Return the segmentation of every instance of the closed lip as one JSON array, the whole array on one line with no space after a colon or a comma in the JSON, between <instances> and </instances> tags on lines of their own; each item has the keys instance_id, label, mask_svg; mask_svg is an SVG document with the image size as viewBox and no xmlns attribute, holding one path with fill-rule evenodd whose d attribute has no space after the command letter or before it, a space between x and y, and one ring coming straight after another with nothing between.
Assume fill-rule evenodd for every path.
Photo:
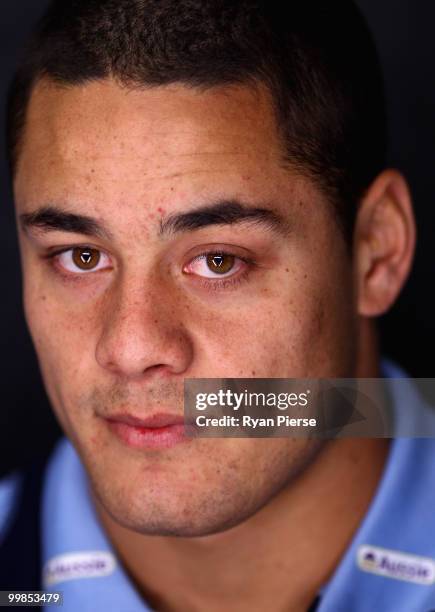
<instances>
[{"instance_id":1,"label":"closed lip","mask_svg":"<svg viewBox=\"0 0 435 612\"><path fill-rule=\"evenodd\" d=\"M166 449L183 442L191 441L188 435L192 430L191 424L185 422L184 416L168 413L155 413L145 417L140 417L127 413L120 413L104 417L111 431L123 442L129 446L134 448L149 449Z\"/></svg>"},{"instance_id":2,"label":"closed lip","mask_svg":"<svg viewBox=\"0 0 435 612\"><path fill-rule=\"evenodd\" d=\"M155 413L145 417L139 417L129 414L119 413L121 414L117 414L104 417L109 421L122 423L134 427L153 429L178 425L183 424L188 424L185 420L184 416L167 413Z\"/></svg>"}]
</instances>

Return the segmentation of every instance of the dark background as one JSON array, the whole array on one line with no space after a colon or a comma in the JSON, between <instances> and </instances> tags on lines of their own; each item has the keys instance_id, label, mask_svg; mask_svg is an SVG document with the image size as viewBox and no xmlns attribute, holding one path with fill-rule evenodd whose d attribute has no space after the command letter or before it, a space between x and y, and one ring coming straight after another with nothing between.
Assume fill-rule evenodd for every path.
<instances>
[{"instance_id":1,"label":"dark background","mask_svg":"<svg viewBox=\"0 0 435 612\"><path fill-rule=\"evenodd\" d=\"M397 361L414 377L434 377L435 371L431 348L435 339L435 292L432 285L435 262L435 237L432 227L435 221L432 195L435 190L435 81L433 71L435 55L435 38L433 31L435 4L427 0L359 0L359 4L367 18L375 37L384 69L390 130L389 164L402 170L408 178L414 197L418 228L418 246L415 264L410 280L393 310L380 321L383 352ZM24 323L20 290L19 258L16 240L12 200L5 161L3 141L0 147L0 257L1 267L0 314L1 378L0 439L0 475L27 462L39 452L50 447L59 433L51 413L42 385L34 352ZM3 122L5 95L20 45L37 17L47 4L47 0L2 0L0 14L0 111Z\"/></svg>"}]
</instances>

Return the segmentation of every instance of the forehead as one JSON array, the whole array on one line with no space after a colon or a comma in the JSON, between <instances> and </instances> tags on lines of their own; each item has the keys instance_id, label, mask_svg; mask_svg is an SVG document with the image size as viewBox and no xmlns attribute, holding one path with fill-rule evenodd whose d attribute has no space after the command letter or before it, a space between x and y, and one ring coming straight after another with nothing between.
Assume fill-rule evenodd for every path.
<instances>
[{"instance_id":1,"label":"forehead","mask_svg":"<svg viewBox=\"0 0 435 612\"><path fill-rule=\"evenodd\" d=\"M40 186L46 173L67 169L68 173L92 170L114 177L122 172L125 180L131 175L156 178L191 170L199 172L211 167L222 170L233 168L235 163L249 171L250 167L269 163L281 165L282 150L269 97L263 89L248 87L216 87L205 91L180 85L134 89L121 86L112 80L103 80L80 86L61 87L45 81L39 83L33 92L28 107L20 157L17 168L17 177L24 173L27 181L36 174Z\"/></svg>"}]
</instances>

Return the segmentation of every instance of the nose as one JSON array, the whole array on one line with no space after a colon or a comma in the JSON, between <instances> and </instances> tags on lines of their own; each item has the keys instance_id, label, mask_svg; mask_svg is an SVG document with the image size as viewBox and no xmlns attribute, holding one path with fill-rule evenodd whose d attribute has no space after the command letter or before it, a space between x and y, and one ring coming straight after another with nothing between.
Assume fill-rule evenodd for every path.
<instances>
[{"instance_id":1,"label":"nose","mask_svg":"<svg viewBox=\"0 0 435 612\"><path fill-rule=\"evenodd\" d=\"M103 306L103 323L96 347L96 360L101 367L124 378L140 378L157 371L167 374L180 374L187 370L191 362L193 354L193 346L186 329L180 319L180 309L176 297L171 297L170 292L156 282L145 283L141 281L124 282L114 295L109 296Z\"/></svg>"}]
</instances>

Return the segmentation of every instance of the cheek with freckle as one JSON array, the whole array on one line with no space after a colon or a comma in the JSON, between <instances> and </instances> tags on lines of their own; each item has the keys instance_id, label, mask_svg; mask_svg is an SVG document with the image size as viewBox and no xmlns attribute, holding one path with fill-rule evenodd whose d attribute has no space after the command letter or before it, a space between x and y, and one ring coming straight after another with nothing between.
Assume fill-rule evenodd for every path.
<instances>
[{"instance_id":1,"label":"cheek with freckle","mask_svg":"<svg viewBox=\"0 0 435 612\"><path fill-rule=\"evenodd\" d=\"M98 323L98 317L93 310L84 309L77 312L77 306L70 302L68 308L56 299L50 291L41 292L38 285L30 281L25 283L24 302L26 319L34 344L43 377L53 404L59 405L59 395L73 396L77 385L86 385L95 372L95 367L93 363L93 340Z\"/></svg>"},{"instance_id":2,"label":"cheek with freckle","mask_svg":"<svg viewBox=\"0 0 435 612\"><path fill-rule=\"evenodd\" d=\"M272 287L266 287L261 290L261 305L257 302L254 308L225 309L214 311L213 316L197 311L191 321L191 329L206 358L197 366L201 369L199 375L209 376L211 371L213 376L250 377L299 377L328 375L341 370L341 363L348 358L339 340L344 314L335 308L333 298L327 288L304 287L299 282L300 291L289 290L286 297Z\"/></svg>"}]
</instances>

